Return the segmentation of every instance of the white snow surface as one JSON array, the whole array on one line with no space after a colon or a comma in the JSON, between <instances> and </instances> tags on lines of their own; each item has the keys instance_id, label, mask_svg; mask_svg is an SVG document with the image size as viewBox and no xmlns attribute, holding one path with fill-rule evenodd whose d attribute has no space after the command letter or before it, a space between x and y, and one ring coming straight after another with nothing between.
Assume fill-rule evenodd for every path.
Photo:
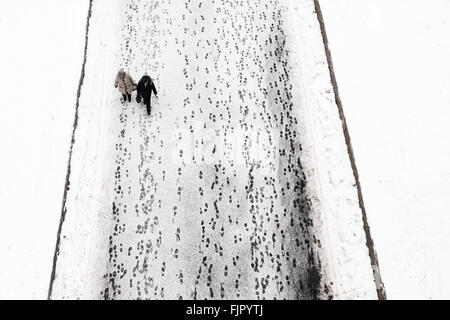
<instances>
[{"instance_id":1,"label":"white snow surface","mask_svg":"<svg viewBox=\"0 0 450 320\"><path fill-rule=\"evenodd\" d=\"M2 73L0 84L2 95L0 106L0 143L2 150L0 160L0 200L1 206L0 219L0 299L45 299L47 296L62 200L78 83L80 75L88 0L40 0L0 1L0 69Z\"/></svg>"},{"instance_id":2,"label":"white snow surface","mask_svg":"<svg viewBox=\"0 0 450 320\"><path fill-rule=\"evenodd\" d=\"M0 163L2 213L0 229L0 252L2 259L0 274L0 298L45 298L47 294L65 179L76 97L82 59L88 1L30 1L4 2L0 4L0 41L10 44L0 51L1 68L8 76L1 79L1 84L10 94L4 97L1 110L0 140L5 151ZM154 120L160 123L164 135L183 114L175 112L164 121L158 108L174 108L184 103L177 89L184 80L178 69L185 62L174 49L172 56L166 50L165 58L166 72L158 76L157 84L163 83L152 120L145 115L140 105L121 106L112 84L117 68L128 63L122 60L124 52L132 52L133 73L159 70L157 48L130 50L122 41L135 31L122 29L126 24L124 12L126 1L95 0L93 5L85 79L80 99L80 116L74 144L69 192L66 205L68 210L63 229L53 294L54 298L98 298L105 287L104 274L108 267L108 252L113 223L111 208L114 198L116 161L128 161L139 152L146 169L158 164L153 151L133 142L130 150L116 150L118 139L127 143L130 136L120 135L118 121L128 123L126 134L141 126L139 135L153 134L149 137L155 142L160 128L148 125ZM307 184L315 233L320 241L319 253L326 283L335 299L377 298L363 231L356 191L331 85L319 27L312 0L285 0L284 21L287 38L286 49L291 56L294 108L298 114L303 168L308 180ZM136 33L145 42L147 32L158 35L151 24ZM176 226L170 224L162 220L163 233L172 232L175 240ZM180 7L172 14L180 16L184 2L173 2L173 8ZM172 32L183 40L181 24L177 23ZM31 79L25 95L21 84L27 79ZM176 183L174 171L166 175ZM163 24L172 23L176 18L164 20ZM152 9L157 7L156 2L148 2ZM132 0L128 9L137 7ZM159 19L157 15L150 11L149 16ZM135 184L130 186L135 197ZM122 118L125 112L131 121ZM164 141L165 146L175 142ZM195 275L188 273L186 280ZM163 252L166 257L171 253Z\"/></svg>"},{"instance_id":3,"label":"white snow surface","mask_svg":"<svg viewBox=\"0 0 450 320\"><path fill-rule=\"evenodd\" d=\"M450 126L450 38L448 33L450 29L450 2L445 0L422 1L418 0L357 0L320 0L341 97L352 141L370 226L379 260L381 276L384 283L388 299L450 299L450 278L447 273L450 268L450 217L449 213L450 175Z\"/></svg>"},{"instance_id":4,"label":"white snow surface","mask_svg":"<svg viewBox=\"0 0 450 320\"><path fill-rule=\"evenodd\" d=\"M139 162L157 179L162 179L155 169L162 165L156 156L160 149L170 147L174 142L166 141L156 144L157 138L168 135L167 129L177 133L174 124L183 126L182 94L173 94L185 88L180 70L184 62L174 44L184 43L182 12L185 6L181 3L173 3L171 7L173 18L163 20L165 24L175 23L168 40L174 48L171 56L165 48L165 61L158 61L155 49L141 45L140 49L133 48L131 58L133 75L145 69L158 75L157 82L161 87L152 116L148 118L141 107L133 103L121 107L117 94L111 83L119 66L125 66L129 61L123 61L120 53L130 51L124 45L122 36L133 39L134 31L127 37L126 17L122 8L133 9L137 6L119 2L94 1L92 13L85 80L80 101L80 120L74 147L71 186L67 201L67 214L63 229L61 246L52 298L101 298L107 281L104 275L108 268L107 253L113 226L112 203L123 195L137 196L134 185L125 186L126 193L113 191L117 183L114 176L118 164ZM319 250L327 283L332 282L330 294L337 298L377 298L362 225L361 213L338 112L334 99L319 26L311 0L285 1L285 14L288 33L287 51L293 51L296 63L291 75L297 84L293 91L296 110L299 114L303 152L302 161L307 176L315 230L323 249ZM169 245L178 248L179 244L166 239L166 233L177 234L176 226L163 216L158 223L152 223L150 227L159 230L158 249L163 234ZM157 298L171 297L177 291L168 280L165 293L156 286L148 287ZM149 149L145 144L139 145L131 142L140 137L126 135L136 131L148 138L155 149ZM162 35L149 24L148 28L137 27L137 38L146 39L145 32L150 32L158 39ZM158 185L168 185L161 181L141 189L141 197L156 191ZM182 206L175 221L183 221L191 208ZM127 182L139 176L135 168L124 174ZM181 110L164 119L160 117L170 109ZM119 274L134 267L127 263L117 270ZM174 265L166 266L163 259L163 271L174 273ZM122 239L125 247L140 237ZM172 171L166 175L175 183L180 183ZM159 12L138 19L158 19ZM134 294L127 288L122 297L131 298ZM198 259L195 247L192 247L192 260ZM186 281L192 281L193 276L189 271L185 276ZM188 232L186 243L191 243L193 235ZM162 8L150 6L165 13L166 2ZM162 199L162 201L176 203L178 199ZM121 134L122 121L128 125ZM122 141L128 147L117 146L118 141ZM199 231L194 228L191 232L199 237ZM169 260L168 252L163 252L162 256ZM116 227L121 228L130 227L128 223ZM162 281L156 273L154 282ZM197 91L199 97L209 93ZM185 136L175 135L179 142ZM166 66L164 72L160 74L161 66ZM130 211L139 209L132 204ZM167 168L173 168L173 164L166 163ZM145 175L142 181L146 182L149 176ZM200 218L192 215L193 222ZM190 170L183 161L182 167ZM194 44L187 42L195 50ZM169 157L163 161L173 161ZM186 234L183 227L182 238ZM128 214L130 220L136 219Z\"/></svg>"}]
</instances>

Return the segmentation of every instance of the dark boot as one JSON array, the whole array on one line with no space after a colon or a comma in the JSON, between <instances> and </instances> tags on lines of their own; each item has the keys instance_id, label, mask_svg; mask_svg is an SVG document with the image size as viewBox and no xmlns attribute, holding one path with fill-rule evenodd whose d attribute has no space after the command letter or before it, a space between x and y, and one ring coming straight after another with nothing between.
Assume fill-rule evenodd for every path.
<instances>
[{"instance_id":1,"label":"dark boot","mask_svg":"<svg viewBox=\"0 0 450 320\"><path fill-rule=\"evenodd\" d=\"M151 109L150 104L148 104L146 105L147 109L147 112L150 117L150 115Z\"/></svg>"},{"instance_id":2,"label":"dark boot","mask_svg":"<svg viewBox=\"0 0 450 320\"><path fill-rule=\"evenodd\" d=\"M131 93L126 94L128 95L128 102L131 102Z\"/></svg>"},{"instance_id":3,"label":"dark boot","mask_svg":"<svg viewBox=\"0 0 450 320\"><path fill-rule=\"evenodd\" d=\"M127 98L128 97L124 94L122 94L122 103L126 102Z\"/></svg>"}]
</instances>

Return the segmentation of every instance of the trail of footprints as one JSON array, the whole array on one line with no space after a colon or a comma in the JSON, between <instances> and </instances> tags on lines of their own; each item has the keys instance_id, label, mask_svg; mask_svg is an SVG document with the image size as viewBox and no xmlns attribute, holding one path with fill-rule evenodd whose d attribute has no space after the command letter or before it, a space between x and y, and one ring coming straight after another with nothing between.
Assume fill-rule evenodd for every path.
<instances>
[{"instance_id":1,"label":"trail of footprints","mask_svg":"<svg viewBox=\"0 0 450 320\"><path fill-rule=\"evenodd\" d=\"M293 109L289 59L284 28L282 0L167 0L149 1L127 0L124 9L123 39L121 49L124 67L137 77L145 71L152 75L159 90L159 98L148 118L143 107L133 102L122 105L117 125L116 166L110 242L108 271L104 274L105 286L100 295L106 299L309 299L317 297L321 289L320 262L312 247L319 242L312 232L309 201L305 193L306 183L300 159L301 151L296 115ZM255 159L253 150L259 145L259 157ZM160 79L179 79L163 84ZM211 132L213 139L206 138L203 132Z\"/></svg>"}]
</instances>

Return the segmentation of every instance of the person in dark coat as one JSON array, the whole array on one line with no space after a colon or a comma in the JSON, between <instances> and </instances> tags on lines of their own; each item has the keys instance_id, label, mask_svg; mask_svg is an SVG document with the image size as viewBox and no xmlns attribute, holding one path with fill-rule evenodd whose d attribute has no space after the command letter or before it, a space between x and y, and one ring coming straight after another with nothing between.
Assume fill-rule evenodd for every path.
<instances>
[{"instance_id":1,"label":"person in dark coat","mask_svg":"<svg viewBox=\"0 0 450 320\"><path fill-rule=\"evenodd\" d=\"M156 97L157 93L157 92L154 84L151 77L147 75L144 75L140 80L137 86L137 94L142 97L143 101L146 106L148 115L150 115L151 105L151 97L152 91Z\"/></svg>"}]
</instances>

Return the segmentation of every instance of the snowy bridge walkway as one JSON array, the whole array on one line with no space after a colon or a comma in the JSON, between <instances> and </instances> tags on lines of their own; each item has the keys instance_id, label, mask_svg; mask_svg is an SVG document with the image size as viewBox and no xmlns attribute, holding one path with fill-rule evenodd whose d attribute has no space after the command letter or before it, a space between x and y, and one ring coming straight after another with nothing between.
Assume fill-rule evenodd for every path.
<instances>
[{"instance_id":1,"label":"snowy bridge walkway","mask_svg":"<svg viewBox=\"0 0 450 320\"><path fill-rule=\"evenodd\" d=\"M293 101L292 54L287 47L289 36L286 5L280 0L210 1L202 0L116 1L93 1L85 80L80 98L79 125L76 131L69 191L65 206L66 218L63 224L52 294L52 298L161 299L236 299L309 299L327 295L318 249L319 241L312 224L311 202L306 191L307 183L302 161L302 134L299 130L299 103ZM112 84L118 67L122 67L138 80L145 72L152 76L158 90L158 97L152 100L152 113L148 117L144 107L134 102L121 104Z\"/></svg>"}]
</instances>

